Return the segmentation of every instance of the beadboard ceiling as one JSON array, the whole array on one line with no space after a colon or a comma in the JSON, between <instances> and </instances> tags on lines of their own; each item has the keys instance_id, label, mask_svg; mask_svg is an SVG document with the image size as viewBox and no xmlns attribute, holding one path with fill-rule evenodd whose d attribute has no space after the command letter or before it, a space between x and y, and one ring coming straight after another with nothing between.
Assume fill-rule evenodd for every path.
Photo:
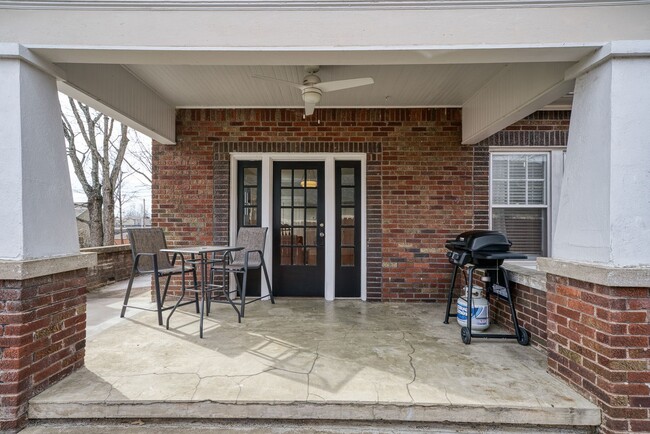
<instances>
[{"instance_id":1,"label":"beadboard ceiling","mask_svg":"<svg viewBox=\"0 0 650 434\"><path fill-rule=\"evenodd\" d=\"M410 107L459 106L505 65L499 64L479 65L438 65L322 66L318 74L322 81L341 80L362 77L373 77L375 84L323 94L319 107ZM253 75L262 75L301 84L305 73L302 66L250 66L130 65L125 67L175 107L301 107L303 103L298 89L270 81L254 78Z\"/></svg>"},{"instance_id":2,"label":"beadboard ceiling","mask_svg":"<svg viewBox=\"0 0 650 434\"><path fill-rule=\"evenodd\" d=\"M322 66L318 74L322 81L340 80L363 77L372 77L376 83L366 86L323 94L319 107L440 107L460 106L472 95L505 66L505 64L477 64L473 65L398 65ZM253 75L262 75L301 84L305 73L302 66L232 66L210 65L124 65L128 70L172 105L176 107L215 107L224 108L247 107L303 107L299 89L269 81L253 78Z\"/></svg>"}]
</instances>

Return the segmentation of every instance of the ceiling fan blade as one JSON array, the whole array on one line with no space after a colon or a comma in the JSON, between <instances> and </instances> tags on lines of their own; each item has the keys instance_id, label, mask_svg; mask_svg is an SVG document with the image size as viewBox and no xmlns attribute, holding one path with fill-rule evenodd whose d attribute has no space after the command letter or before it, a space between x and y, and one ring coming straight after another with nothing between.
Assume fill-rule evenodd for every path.
<instances>
[{"instance_id":1,"label":"ceiling fan blade","mask_svg":"<svg viewBox=\"0 0 650 434\"><path fill-rule=\"evenodd\" d=\"M264 80L276 82L280 84L291 86L302 90L305 86L301 84L275 78L271 77L256 75L251 75L252 78Z\"/></svg>"},{"instance_id":2,"label":"ceiling fan blade","mask_svg":"<svg viewBox=\"0 0 650 434\"><path fill-rule=\"evenodd\" d=\"M305 102L305 115L307 115L308 116L313 114L315 107L316 104L314 103L309 103Z\"/></svg>"},{"instance_id":3,"label":"ceiling fan blade","mask_svg":"<svg viewBox=\"0 0 650 434\"><path fill-rule=\"evenodd\" d=\"M374 80L369 77L365 78L360 78L323 82L313 85L318 88L324 92L329 92L363 86L373 84Z\"/></svg>"}]
</instances>

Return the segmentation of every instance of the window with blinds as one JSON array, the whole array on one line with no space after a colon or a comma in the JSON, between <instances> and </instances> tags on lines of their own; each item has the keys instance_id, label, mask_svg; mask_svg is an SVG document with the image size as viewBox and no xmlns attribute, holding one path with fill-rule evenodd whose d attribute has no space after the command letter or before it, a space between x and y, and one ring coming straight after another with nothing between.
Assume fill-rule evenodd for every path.
<instances>
[{"instance_id":1,"label":"window with blinds","mask_svg":"<svg viewBox=\"0 0 650 434\"><path fill-rule=\"evenodd\" d=\"M549 176L548 153L492 153L491 158L491 229L505 233L512 243L512 250L534 256L546 256L548 252L548 180Z\"/></svg>"}]
</instances>

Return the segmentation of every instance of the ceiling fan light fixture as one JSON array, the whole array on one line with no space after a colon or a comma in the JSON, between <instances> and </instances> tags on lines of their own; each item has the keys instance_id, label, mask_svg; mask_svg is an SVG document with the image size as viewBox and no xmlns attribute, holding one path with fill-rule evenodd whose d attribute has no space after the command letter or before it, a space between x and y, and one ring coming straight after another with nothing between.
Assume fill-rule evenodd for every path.
<instances>
[{"instance_id":1,"label":"ceiling fan light fixture","mask_svg":"<svg viewBox=\"0 0 650 434\"><path fill-rule=\"evenodd\" d=\"M317 104L320 102L321 98L321 92L319 89L315 88L308 88L303 90L302 95L304 102L308 104Z\"/></svg>"}]
</instances>

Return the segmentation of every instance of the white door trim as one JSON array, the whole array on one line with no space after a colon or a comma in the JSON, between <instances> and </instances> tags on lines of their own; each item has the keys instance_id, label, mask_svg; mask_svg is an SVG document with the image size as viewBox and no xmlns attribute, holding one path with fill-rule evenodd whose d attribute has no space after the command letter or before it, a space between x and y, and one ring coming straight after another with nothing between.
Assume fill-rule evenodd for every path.
<instances>
[{"instance_id":1,"label":"white door trim","mask_svg":"<svg viewBox=\"0 0 650 434\"><path fill-rule=\"evenodd\" d=\"M335 162L339 160L344 161L361 161L361 239L360 243L361 263L361 300L365 301L367 297L367 262L366 239L367 235L366 214L366 153L250 153L236 152L231 154L230 167L230 235L231 244L236 240L237 225L237 165L238 161L262 161L261 186L262 201L261 218L261 225L269 228L272 232L273 212L273 190L272 186L273 176L273 163L279 161L315 161L324 162L325 172L325 299L330 301L335 299L335 259L336 255L335 212ZM271 280L273 271L272 236L268 237L265 252L266 263ZM266 283L262 282L262 295L268 294Z\"/></svg>"}]
</instances>

